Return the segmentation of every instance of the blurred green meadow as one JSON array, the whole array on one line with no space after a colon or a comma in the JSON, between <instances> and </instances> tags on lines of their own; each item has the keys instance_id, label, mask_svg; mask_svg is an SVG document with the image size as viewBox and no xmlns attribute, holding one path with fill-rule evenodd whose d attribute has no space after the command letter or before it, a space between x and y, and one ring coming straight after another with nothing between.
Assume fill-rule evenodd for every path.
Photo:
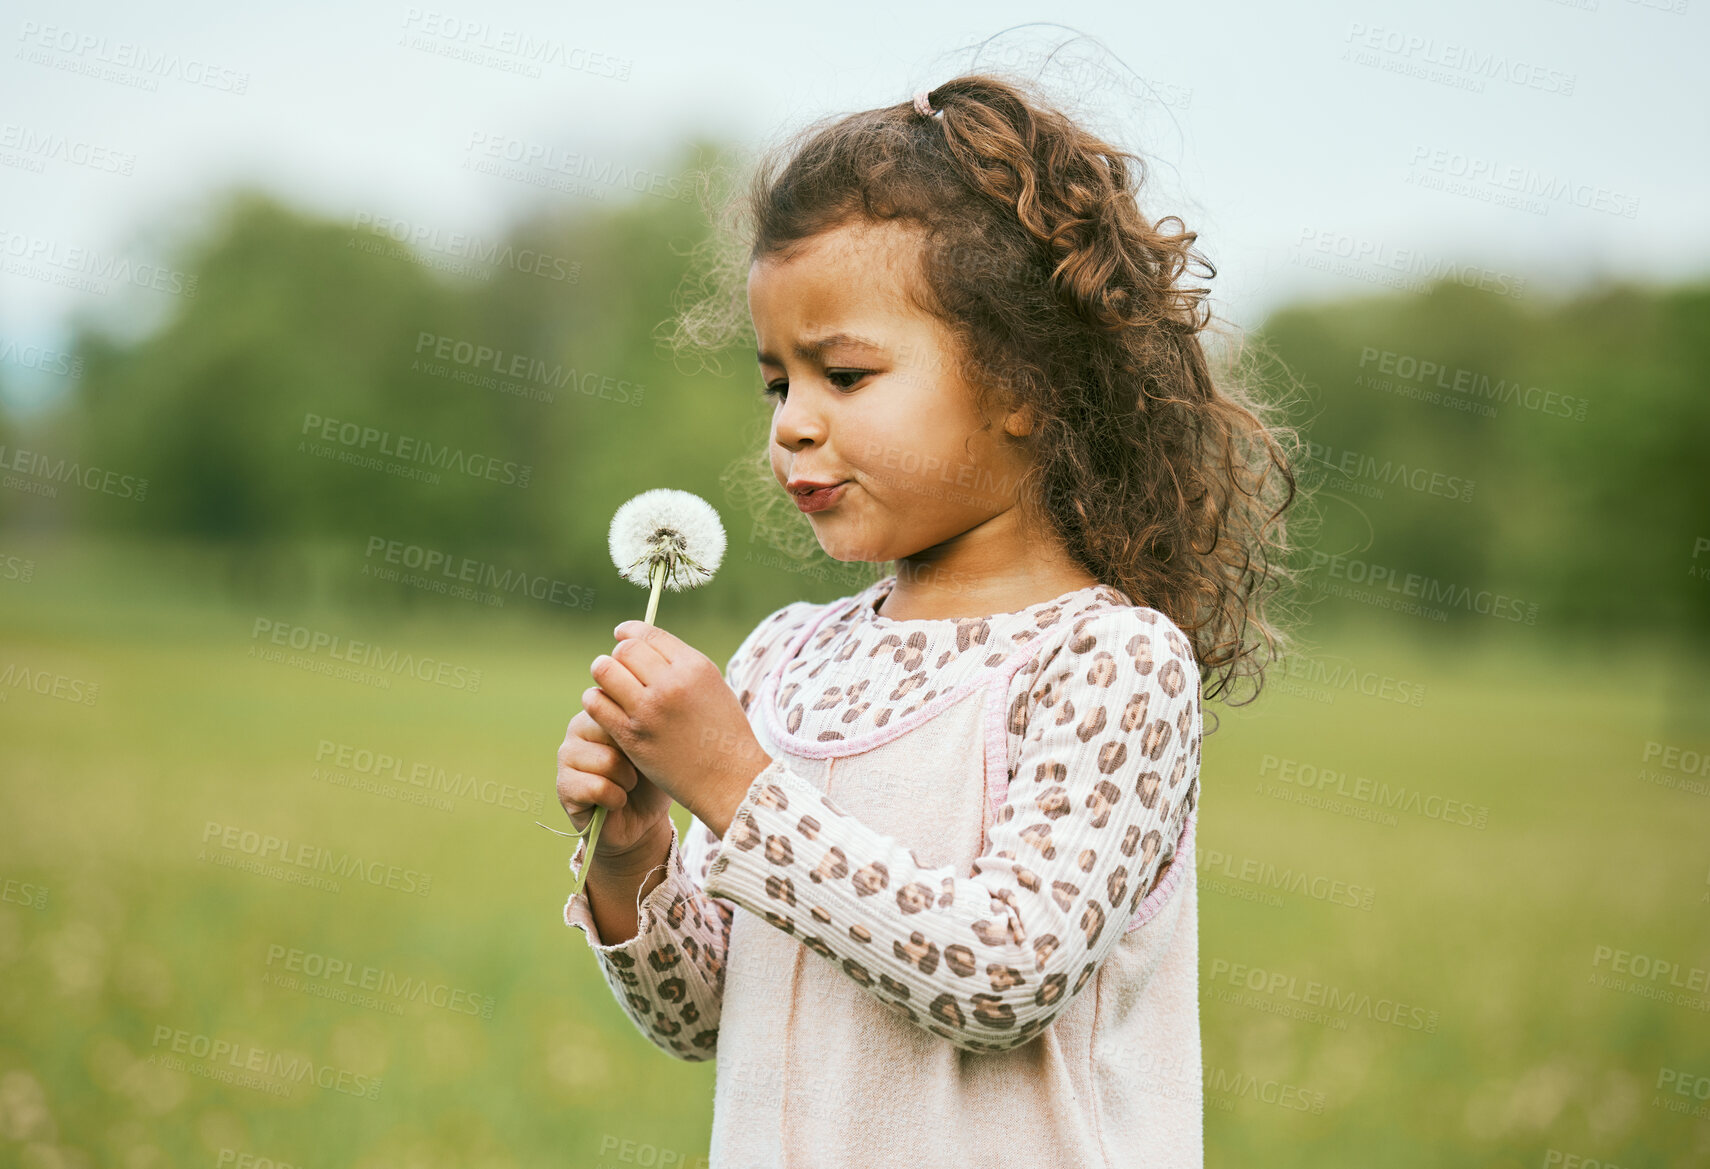
<instances>
[{"instance_id":1,"label":"blurred green meadow","mask_svg":"<svg viewBox=\"0 0 1710 1169\"><path fill-rule=\"evenodd\" d=\"M198 542L8 532L0 560L0 1163L33 1166L337 1166L352 1169L703 1164L711 1121L713 1065L672 1061L636 1034L602 982L582 935L562 925L570 842L533 824L567 825L553 793L553 757L613 621L514 598L499 607L421 593L405 606L345 547L303 552L296 575L339 582L333 591L290 587ZM1447 625L1339 601L1337 622L1249 708L1208 704L1198 862L1208 1165L1567 1166L1577 1158L1630 1167L1710 1164L1710 779L1687 773L1710 740L1702 656L1644 636L1562 639L1540 626L1460 614ZM368 641L437 663L426 675L336 676L330 652L270 661L264 622ZM666 593L658 621L720 663L772 607ZM647 594L622 584L607 564L580 575L640 614ZM361 874L331 876L305 857L358 858ZM265 837L279 840L259 873L244 866Z\"/></svg>"},{"instance_id":2,"label":"blurred green meadow","mask_svg":"<svg viewBox=\"0 0 1710 1169\"><path fill-rule=\"evenodd\" d=\"M500 255L554 256L563 279L498 261L459 276L379 228L239 188L162 220L196 296L115 295L76 314L64 349L0 365L0 1168L422 1169L696 1165L707 1153L714 1068L670 1059L636 1034L600 977L583 935L562 925L571 842L534 824L568 825L554 798L554 755L615 623L644 614L647 593L620 580L606 550L613 509L647 487L691 490L721 509L731 544L714 583L662 597L657 620L722 665L758 621L786 602L846 596L871 577L820 554L799 515L768 524L767 416L747 337L695 356L660 344L701 275L690 254L708 236L706 209L687 199L550 204L504 227ZM1305 639L1250 707L1208 703L1199 843L1203 1068L1136 1051L1160 1094L1203 1081L1208 1165L1675 1167L1710 1159L1710 509L1701 453L1710 425L1710 284L1608 285L1506 298L1443 278L1417 290L1281 306L1249 333L1250 374L1301 430L1292 468L1311 500L1290 513L1290 565L1304 576ZM430 591L409 570L422 556L517 576L535 593ZM372 647L401 670L352 667ZM685 174L720 150L686 146Z\"/></svg>"}]
</instances>

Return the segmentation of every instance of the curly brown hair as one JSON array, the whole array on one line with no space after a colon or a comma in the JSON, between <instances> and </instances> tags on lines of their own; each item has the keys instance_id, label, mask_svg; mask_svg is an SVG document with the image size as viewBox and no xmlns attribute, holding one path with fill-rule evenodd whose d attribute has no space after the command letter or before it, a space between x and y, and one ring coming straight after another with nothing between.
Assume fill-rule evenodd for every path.
<instances>
[{"instance_id":1,"label":"curly brown hair","mask_svg":"<svg viewBox=\"0 0 1710 1169\"><path fill-rule=\"evenodd\" d=\"M912 101L822 120L764 152L747 183L720 195L704 171L700 190L718 230L699 250L711 259L690 282L671 339L679 353L697 353L716 369L715 352L749 335L745 280L751 263L849 221L902 221L920 231L926 302L962 347L963 368L984 412L999 394L1004 409L1031 411L1034 461L1020 488L1026 517L1058 533L1069 553L1096 579L1168 615L1188 636L1214 699L1239 676L1253 675L1256 698L1267 660L1280 656L1291 639L1276 616L1282 585L1297 585L1284 515L1295 501L1299 431L1282 421L1283 406L1263 398L1238 341L1215 374L1200 335L1213 326L1206 290L1181 283L1192 262L1215 274L1176 215L1148 223L1137 203L1145 162L1088 132L1021 80L981 73L960 76L927 92L935 113L923 117ZM781 548L811 551L812 530L782 520L765 440L725 482L736 491L761 487L745 502Z\"/></svg>"}]
</instances>

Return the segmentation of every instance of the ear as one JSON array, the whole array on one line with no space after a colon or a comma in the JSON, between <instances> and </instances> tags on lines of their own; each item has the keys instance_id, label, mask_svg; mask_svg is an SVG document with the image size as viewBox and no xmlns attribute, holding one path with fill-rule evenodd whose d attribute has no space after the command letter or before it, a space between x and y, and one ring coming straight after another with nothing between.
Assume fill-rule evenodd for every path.
<instances>
[{"instance_id":1,"label":"ear","mask_svg":"<svg viewBox=\"0 0 1710 1169\"><path fill-rule=\"evenodd\" d=\"M1011 413L1006 420L1005 429L1007 433L1019 437L1028 435L1033 432L1035 424L1035 418L1031 407L1024 405L1016 411Z\"/></svg>"}]
</instances>

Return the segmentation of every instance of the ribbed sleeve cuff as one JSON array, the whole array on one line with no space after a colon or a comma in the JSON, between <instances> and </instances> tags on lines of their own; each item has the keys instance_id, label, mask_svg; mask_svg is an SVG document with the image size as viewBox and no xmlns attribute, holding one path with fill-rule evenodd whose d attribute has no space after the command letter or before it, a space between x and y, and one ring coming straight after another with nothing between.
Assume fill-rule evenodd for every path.
<instances>
[{"instance_id":1,"label":"ribbed sleeve cuff","mask_svg":"<svg viewBox=\"0 0 1710 1169\"><path fill-rule=\"evenodd\" d=\"M665 860L666 876L646 898L637 900L637 930L635 936L627 941L608 945L601 941L591 910L586 888L570 896L564 907L563 915L566 926L583 930L591 949L597 954L624 953L633 958L653 930L657 916L666 912L677 896L693 897L696 889L681 858L679 835L676 825L672 820L670 846ZM587 849L587 840L583 837L569 863L572 873L580 876Z\"/></svg>"}]
</instances>

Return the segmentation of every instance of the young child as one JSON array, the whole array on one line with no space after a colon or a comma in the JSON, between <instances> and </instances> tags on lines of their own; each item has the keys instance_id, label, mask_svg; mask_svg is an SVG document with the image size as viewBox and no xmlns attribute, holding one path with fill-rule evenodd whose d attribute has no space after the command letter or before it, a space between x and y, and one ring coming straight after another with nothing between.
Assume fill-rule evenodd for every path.
<instances>
[{"instance_id":1,"label":"young child","mask_svg":"<svg viewBox=\"0 0 1710 1169\"><path fill-rule=\"evenodd\" d=\"M710 1162L718 1166L1201 1166L1203 1153L1195 867L1204 671L1263 674L1250 630L1277 644L1259 598L1282 577L1280 517L1296 493L1288 459L1260 403L1214 382L1200 343L1199 290L1177 287L1194 234L1166 234L1140 216L1126 156L1009 81L966 75L905 102L819 126L754 181L746 290L771 417L769 465L833 559L896 564L896 572L837 602L788 604L758 624L723 669L668 632L634 621L621 624L559 752L559 796L578 829L609 808L587 887L565 904L565 922L583 931L615 998L644 1036L673 1058L718 1061ZM666 813L674 797L693 814L683 843Z\"/></svg>"}]
</instances>

